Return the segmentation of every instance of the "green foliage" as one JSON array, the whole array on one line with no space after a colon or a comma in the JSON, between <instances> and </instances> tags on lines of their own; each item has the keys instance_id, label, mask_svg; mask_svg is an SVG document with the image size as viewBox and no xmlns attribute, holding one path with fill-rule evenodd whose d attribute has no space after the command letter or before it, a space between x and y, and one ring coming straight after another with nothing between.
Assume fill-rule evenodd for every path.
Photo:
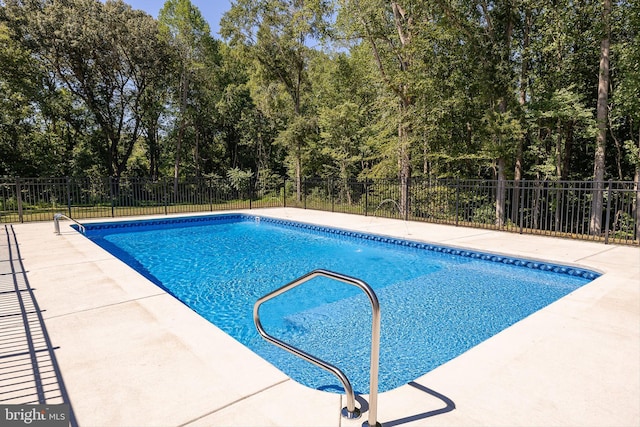
<instances>
[{"instance_id":1,"label":"green foliage","mask_svg":"<svg viewBox=\"0 0 640 427\"><path fill-rule=\"evenodd\" d=\"M337 177L341 198L356 198L343 183L350 179L413 177L494 178L495 164L505 164L504 177L513 178L520 163L524 179L590 179L593 172L600 43L605 31L601 0L440 1L324 0L236 0L220 22L223 41L214 39L200 11L188 0L165 0L158 21L118 0L4 0L0 6L0 175L56 175L175 176L225 176L229 170L248 171L266 183L283 177ZM640 4L636 1L614 1L611 20L611 74L608 125L607 178L632 179L640 162Z\"/></svg>"},{"instance_id":2,"label":"green foliage","mask_svg":"<svg viewBox=\"0 0 640 427\"><path fill-rule=\"evenodd\" d=\"M15 21L11 15L11 22L0 22L0 111L0 175L19 175L23 176L44 175L64 175L68 173L71 162L69 154L73 144L79 137L78 133L82 115L73 104L73 99L67 91L51 89L47 86L46 74L38 62L33 61L30 49L18 40L18 28L14 27Z\"/></svg>"},{"instance_id":3,"label":"green foliage","mask_svg":"<svg viewBox=\"0 0 640 427\"><path fill-rule=\"evenodd\" d=\"M616 239L629 240L633 240L636 226L636 222L632 216L626 212L618 211L615 216L614 220L613 227L614 232L612 237Z\"/></svg>"},{"instance_id":4,"label":"green foliage","mask_svg":"<svg viewBox=\"0 0 640 427\"><path fill-rule=\"evenodd\" d=\"M231 185L234 189L239 191L247 189L253 177L253 173L250 171L243 171L237 168L227 170L227 177Z\"/></svg>"},{"instance_id":5,"label":"green foliage","mask_svg":"<svg viewBox=\"0 0 640 427\"><path fill-rule=\"evenodd\" d=\"M508 157L513 156L517 141L523 138L525 131L520 120L515 117L513 113L509 111L502 113L491 111L487 111L482 120L484 130L487 134L487 143L484 149L489 154L491 158Z\"/></svg>"},{"instance_id":6,"label":"green foliage","mask_svg":"<svg viewBox=\"0 0 640 427\"><path fill-rule=\"evenodd\" d=\"M486 204L488 205L483 205L473 211L472 222L479 224L495 224L496 220L496 215L495 206L491 204Z\"/></svg>"},{"instance_id":7,"label":"green foliage","mask_svg":"<svg viewBox=\"0 0 640 427\"><path fill-rule=\"evenodd\" d=\"M588 141L589 145L594 141L597 130L593 108L588 108L575 87L571 86L567 88L561 88L538 99L531 103L527 118L529 129L529 133L532 143L529 147L529 153L534 160L536 165L530 169L543 179L564 179L568 173L567 168L567 152L569 144L574 144L576 140Z\"/></svg>"},{"instance_id":8,"label":"green foliage","mask_svg":"<svg viewBox=\"0 0 640 427\"><path fill-rule=\"evenodd\" d=\"M80 105L90 114L95 128L87 128L86 124L79 130L91 132L96 139L100 139L102 148L95 150L97 160L113 175L119 176L123 173L136 140L140 136L142 111L153 79L165 72L165 50L159 39L156 22L148 15L132 9L121 1L110 1L104 4L93 0L69 0L61 3L40 2L8 2L6 7L13 30L13 41L29 48L30 59L35 60L41 72L42 89L52 94L67 92L71 97L69 104L73 106ZM67 123L73 118L66 116Z\"/></svg>"}]
</instances>

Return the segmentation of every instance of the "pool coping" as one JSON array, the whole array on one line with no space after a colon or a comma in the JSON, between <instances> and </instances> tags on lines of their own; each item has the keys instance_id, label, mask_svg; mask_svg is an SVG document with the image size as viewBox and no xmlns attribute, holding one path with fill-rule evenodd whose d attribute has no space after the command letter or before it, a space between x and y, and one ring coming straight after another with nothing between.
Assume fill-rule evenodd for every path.
<instances>
[{"instance_id":1,"label":"pool coping","mask_svg":"<svg viewBox=\"0 0 640 427\"><path fill-rule=\"evenodd\" d=\"M332 235L338 238L348 238L386 244L451 255L497 263L573 276L577 276L594 281L601 273L575 266L562 265L541 260L522 259L508 255L500 255L479 251L417 241L407 238L362 232L333 227L323 226L301 222L243 213L208 215L201 216L154 219L131 221L86 223L84 234L91 234L96 230L111 230L115 233L122 228L128 231L159 229L166 225L193 226L215 225L216 222L224 221L233 222L241 221L246 222L260 221L288 228L300 229L323 235ZM79 226L71 225L74 229L78 230ZM103 234L98 231L95 235Z\"/></svg>"},{"instance_id":2,"label":"pool coping","mask_svg":"<svg viewBox=\"0 0 640 427\"><path fill-rule=\"evenodd\" d=\"M367 415L358 420L342 420L338 414L344 403L340 396L309 389L296 383L79 234L67 228L60 237L53 234L52 223L14 224L29 281L41 306L72 403L79 425L219 425L360 426ZM270 208L212 213L243 213L328 226L491 253L579 267L604 275L409 384L380 395L378 419L385 425L638 425L640 406L640 248L502 232L288 208ZM119 221L111 218L85 222Z\"/></svg>"}]
</instances>

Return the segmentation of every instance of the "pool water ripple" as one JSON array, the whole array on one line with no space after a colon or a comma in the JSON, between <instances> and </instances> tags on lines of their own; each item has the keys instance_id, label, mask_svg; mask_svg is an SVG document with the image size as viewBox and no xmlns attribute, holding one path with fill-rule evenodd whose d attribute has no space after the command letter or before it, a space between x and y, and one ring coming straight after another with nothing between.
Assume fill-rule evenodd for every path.
<instances>
[{"instance_id":1,"label":"pool water ripple","mask_svg":"<svg viewBox=\"0 0 640 427\"><path fill-rule=\"evenodd\" d=\"M144 274L195 311L298 381L310 387L337 392L342 388L334 377L266 342L256 333L252 318L253 305L258 298L314 269L323 268L362 279L373 287L380 300L382 315L380 391L390 390L417 378L597 277L595 273L566 267L456 249L443 248L397 239L390 245L385 238L370 235L363 239L359 233L327 231L325 227L292 226L278 221L251 221L236 215L227 220L216 219L212 224L168 223L152 226L88 228L88 236ZM261 310L262 323L270 333L336 365L345 372L358 392L368 393L371 310L367 298L357 288L323 278L317 278L264 304Z\"/></svg>"}]
</instances>

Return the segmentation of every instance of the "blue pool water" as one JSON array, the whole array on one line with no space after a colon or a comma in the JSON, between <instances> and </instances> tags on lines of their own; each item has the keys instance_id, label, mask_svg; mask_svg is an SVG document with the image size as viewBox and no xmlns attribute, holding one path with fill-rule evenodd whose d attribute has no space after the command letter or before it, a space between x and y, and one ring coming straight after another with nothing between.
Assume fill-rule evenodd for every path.
<instances>
[{"instance_id":1,"label":"blue pool water","mask_svg":"<svg viewBox=\"0 0 640 427\"><path fill-rule=\"evenodd\" d=\"M264 341L258 334L253 323L252 310L257 299L312 270L320 268L356 277L368 283L377 293L381 307L380 391L389 390L411 381L462 353L516 322L596 278L597 274L590 271L403 240L240 214L87 225L87 236L173 295L192 309L296 380L313 388L341 392L341 385L335 377ZM369 359L372 309L366 296L354 287L324 278L317 278L263 304L260 313L263 325L269 333L335 365L344 371L357 393L369 392Z\"/></svg>"}]
</instances>

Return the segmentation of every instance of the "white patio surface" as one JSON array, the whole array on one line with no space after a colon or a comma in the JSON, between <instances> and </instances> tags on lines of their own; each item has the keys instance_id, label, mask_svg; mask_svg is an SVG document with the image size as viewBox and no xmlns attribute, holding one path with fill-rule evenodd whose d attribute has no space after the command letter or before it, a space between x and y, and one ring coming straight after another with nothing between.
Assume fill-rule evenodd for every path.
<instances>
[{"instance_id":1,"label":"white patio surface","mask_svg":"<svg viewBox=\"0 0 640 427\"><path fill-rule=\"evenodd\" d=\"M61 221L62 235L55 235L52 222L13 225L27 276L43 315L79 426L360 426L368 417L366 411L358 421L340 418L340 410L345 404L343 396L310 389L291 379L118 260ZM640 426L640 248L600 243L386 219L289 208L243 210L239 212L319 224L513 256L578 266L600 272L604 275L409 384L378 396L378 421L386 426Z\"/></svg>"}]
</instances>

